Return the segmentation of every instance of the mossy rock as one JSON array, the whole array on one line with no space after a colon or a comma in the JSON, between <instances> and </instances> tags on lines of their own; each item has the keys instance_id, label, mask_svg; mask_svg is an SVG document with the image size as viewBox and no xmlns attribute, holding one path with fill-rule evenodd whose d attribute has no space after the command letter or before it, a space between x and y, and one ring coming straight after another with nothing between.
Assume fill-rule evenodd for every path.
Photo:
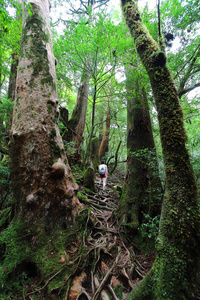
<instances>
[{"instance_id":1,"label":"mossy rock","mask_svg":"<svg viewBox=\"0 0 200 300\"><path fill-rule=\"evenodd\" d=\"M116 185L115 187L114 185L114 190L115 190L119 198L120 196L121 198L122 192L122 187L118 185Z\"/></svg>"},{"instance_id":2,"label":"mossy rock","mask_svg":"<svg viewBox=\"0 0 200 300\"><path fill-rule=\"evenodd\" d=\"M95 172L93 168L89 166L84 173L83 178L83 182L84 186L94 192L96 191L95 184Z\"/></svg>"}]
</instances>

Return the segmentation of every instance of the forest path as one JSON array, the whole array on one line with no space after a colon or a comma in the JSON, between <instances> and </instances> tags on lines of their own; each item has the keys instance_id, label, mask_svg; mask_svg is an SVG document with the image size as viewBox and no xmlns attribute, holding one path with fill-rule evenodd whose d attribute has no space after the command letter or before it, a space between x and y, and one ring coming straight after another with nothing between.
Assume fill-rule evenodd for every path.
<instances>
[{"instance_id":1,"label":"forest path","mask_svg":"<svg viewBox=\"0 0 200 300\"><path fill-rule=\"evenodd\" d=\"M115 216L115 213L118 206L119 198L115 190L114 186L122 184L121 179L115 176L109 176L106 188L106 194L102 194L102 186L98 190L99 177L94 178L97 189L97 193L87 193L83 187L80 188L83 195L87 196L87 201L84 203L85 207L90 208L92 221L92 225L89 233L84 239L84 246L87 250L89 255L87 267L77 276L74 278L72 286L69 292L69 300L82 299L88 299L95 300L99 299L106 300L112 299L116 300L123 299L127 299L127 296L130 292L146 274L150 268L154 257L151 255L144 255L137 251L137 245L133 246L123 237L123 233ZM74 297L72 296L78 294L78 296Z\"/></svg>"}]
</instances>

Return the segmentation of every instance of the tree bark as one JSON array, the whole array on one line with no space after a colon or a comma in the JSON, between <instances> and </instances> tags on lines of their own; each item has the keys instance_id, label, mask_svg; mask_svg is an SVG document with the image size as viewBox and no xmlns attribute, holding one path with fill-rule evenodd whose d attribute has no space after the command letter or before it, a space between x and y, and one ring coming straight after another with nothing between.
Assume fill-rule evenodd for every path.
<instances>
[{"instance_id":1,"label":"tree bark","mask_svg":"<svg viewBox=\"0 0 200 300\"><path fill-rule=\"evenodd\" d=\"M67 142L74 142L74 147L76 151L72 156L68 157L69 161L75 163L77 163L81 158L81 146L83 138L82 138L85 127L85 123L87 110L88 97L89 89L90 74L89 73L85 68L81 79L81 83L78 90L76 105L73 111L71 119L68 122L67 127L68 131L67 132L63 137Z\"/></svg>"},{"instance_id":2,"label":"tree bark","mask_svg":"<svg viewBox=\"0 0 200 300\"><path fill-rule=\"evenodd\" d=\"M15 100L10 142L11 173L13 185L14 196L16 201L15 208L15 215L16 219L26 223L26 227L35 225L39 230L43 229L49 233L56 228L68 228L73 222L73 216L79 204L75 196L75 192L78 188L77 184L73 181L71 170L64 152L64 148L57 124L58 110L58 103L56 87L55 60L52 50L49 17L49 4L48 0L33 0L26 2L30 2L32 6L32 13L30 14L25 10L23 20L23 25L19 63L16 82Z\"/></svg>"},{"instance_id":3,"label":"tree bark","mask_svg":"<svg viewBox=\"0 0 200 300\"><path fill-rule=\"evenodd\" d=\"M8 98L12 100L13 102L14 100L15 95L16 81L17 73L18 63L18 59L19 59L17 55L15 54L17 53L13 53L12 55L12 59L11 66L9 82L8 93Z\"/></svg>"},{"instance_id":4,"label":"tree bark","mask_svg":"<svg viewBox=\"0 0 200 300\"><path fill-rule=\"evenodd\" d=\"M117 147L115 154L116 155L112 157L109 159L114 158L115 159L113 168L112 169L110 172L110 174L111 176L117 167L118 163L118 153L122 142L121 139ZM108 159L107 166L109 164L109 160Z\"/></svg>"},{"instance_id":5,"label":"tree bark","mask_svg":"<svg viewBox=\"0 0 200 300\"><path fill-rule=\"evenodd\" d=\"M148 103L145 91L140 85L140 78L133 77L133 70L130 66L126 73L127 75L127 82L126 86L127 92L127 147L128 151L127 158L127 172L119 207L119 211L122 219L126 226L130 227L130 230L138 229L143 219L144 214L147 214L153 217L160 214L161 208L162 190L157 161L155 145L153 136Z\"/></svg>"},{"instance_id":6,"label":"tree bark","mask_svg":"<svg viewBox=\"0 0 200 300\"><path fill-rule=\"evenodd\" d=\"M106 118L105 125L103 129L103 134L99 150L99 154L100 160L101 160L103 156L104 156L106 152L108 152L109 137L110 129L111 116L110 113L110 109L108 106L106 113Z\"/></svg>"},{"instance_id":7,"label":"tree bark","mask_svg":"<svg viewBox=\"0 0 200 300\"><path fill-rule=\"evenodd\" d=\"M84 156L83 167L85 168L89 166L93 167L94 169L95 170L96 170L98 166L100 161L99 158L99 141L97 137L96 137L94 133L95 125L95 112L97 97L97 84L95 84L94 87L94 91L92 107L91 126L91 131L89 135L88 140L86 147L86 151Z\"/></svg>"},{"instance_id":8,"label":"tree bark","mask_svg":"<svg viewBox=\"0 0 200 300\"><path fill-rule=\"evenodd\" d=\"M90 163L91 165L94 169L96 171L100 162L99 157L99 140L97 136L93 135L92 139L91 137L90 146L90 160L91 158Z\"/></svg>"},{"instance_id":9,"label":"tree bark","mask_svg":"<svg viewBox=\"0 0 200 300\"><path fill-rule=\"evenodd\" d=\"M192 299L199 267L200 255L200 222L197 198L197 189L195 180L186 145L186 136L183 124L183 117L174 83L167 67L165 54L160 50L157 44L150 35L141 18L135 1L129 0L122 0L122 8L128 25L134 40L137 51L147 71L151 84L157 108L166 177L166 187L164 200L162 210L156 249L157 253L155 261L151 270L141 283L130 295L129 299Z\"/></svg>"},{"instance_id":10,"label":"tree bark","mask_svg":"<svg viewBox=\"0 0 200 300\"><path fill-rule=\"evenodd\" d=\"M83 182L84 186L94 192L96 192L95 181L95 170L91 167L90 166L84 171L83 178Z\"/></svg>"}]
</instances>

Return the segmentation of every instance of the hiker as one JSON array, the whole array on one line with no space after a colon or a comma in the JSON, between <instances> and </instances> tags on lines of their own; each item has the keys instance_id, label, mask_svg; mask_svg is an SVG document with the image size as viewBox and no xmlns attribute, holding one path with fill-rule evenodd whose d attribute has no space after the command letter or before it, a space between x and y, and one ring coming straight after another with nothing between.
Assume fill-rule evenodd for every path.
<instances>
[{"instance_id":1,"label":"hiker","mask_svg":"<svg viewBox=\"0 0 200 300\"><path fill-rule=\"evenodd\" d=\"M102 180L103 182L103 193L105 193L106 183L108 173L108 169L106 163L105 165L105 160L102 160L101 163L98 168L99 168L99 178L100 176L99 188L101 185Z\"/></svg>"}]
</instances>

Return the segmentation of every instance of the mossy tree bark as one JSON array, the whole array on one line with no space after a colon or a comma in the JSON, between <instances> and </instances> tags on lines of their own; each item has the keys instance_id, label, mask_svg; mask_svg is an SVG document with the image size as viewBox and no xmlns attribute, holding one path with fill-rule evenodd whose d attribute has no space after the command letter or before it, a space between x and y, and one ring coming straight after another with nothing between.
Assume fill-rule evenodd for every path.
<instances>
[{"instance_id":1,"label":"mossy tree bark","mask_svg":"<svg viewBox=\"0 0 200 300\"><path fill-rule=\"evenodd\" d=\"M43 229L48 232L57 228L68 228L72 223L72 216L76 209L76 202L78 206L78 203L74 193L78 186L73 180L71 171L66 158L62 141L57 124L58 110L58 103L56 87L55 60L52 51L49 16L49 0L25 1L31 3L31 15L25 10L23 20L23 28L21 42L21 47L17 74L15 98L10 144L11 172L14 195L16 201L15 208L15 213L16 219L25 222L27 227L35 225L40 231Z\"/></svg>"},{"instance_id":2,"label":"mossy tree bark","mask_svg":"<svg viewBox=\"0 0 200 300\"><path fill-rule=\"evenodd\" d=\"M100 163L99 156L99 140L97 136L94 135L89 137L89 140L86 151L86 155L87 161L86 159L83 165L85 169L86 168L89 166L91 167L96 171L97 171L99 163Z\"/></svg>"},{"instance_id":3,"label":"mossy tree bark","mask_svg":"<svg viewBox=\"0 0 200 300\"><path fill-rule=\"evenodd\" d=\"M96 191L95 182L95 172L93 168L89 166L84 172L83 177L83 182L84 186L94 192Z\"/></svg>"},{"instance_id":4,"label":"mossy tree bark","mask_svg":"<svg viewBox=\"0 0 200 300\"><path fill-rule=\"evenodd\" d=\"M126 21L134 40L136 48L143 64L147 71L151 84L157 108L166 177L166 187L164 200L162 210L156 249L157 253L155 261L151 270L141 283L130 295L129 299L192 299L196 281L196 275L199 270L200 252L200 220L197 199L197 189L195 180L186 145L186 136L183 124L183 117L176 89L167 66L165 54L161 51L157 44L153 39L143 23L135 1L129 0L122 0L122 8Z\"/></svg>"},{"instance_id":5,"label":"mossy tree bark","mask_svg":"<svg viewBox=\"0 0 200 300\"><path fill-rule=\"evenodd\" d=\"M73 155L68 156L69 162L71 162L76 163L80 161L81 157L81 145L83 140L82 136L85 128L85 124L87 109L88 98L89 88L90 74L86 67L85 67L83 71L83 74L81 79L81 83L79 87L78 92L76 104L71 117L67 124L67 130L66 134L63 135L63 139L67 141L68 142L72 142L74 143L75 153L73 153Z\"/></svg>"},{"instance_id":6,"label":"mossy tree bark","mask_svg":"<svg viewBox=\"0 0 200 300\"><path fill-rule=\"evenodd\" d=\"M122 194L120 199L119 212L122 222L129 230L136 232L143 220L144 213L154 217L160 214L161 208L162 188L159 173L155 145L153 136L148 103L145 91L141 86L141 78L136 76L134 68L130 65L126 71L127 81L126 79L127 99L127 147L128 151L127 156L127 172Z\"/></svg>"}]
</instances>

